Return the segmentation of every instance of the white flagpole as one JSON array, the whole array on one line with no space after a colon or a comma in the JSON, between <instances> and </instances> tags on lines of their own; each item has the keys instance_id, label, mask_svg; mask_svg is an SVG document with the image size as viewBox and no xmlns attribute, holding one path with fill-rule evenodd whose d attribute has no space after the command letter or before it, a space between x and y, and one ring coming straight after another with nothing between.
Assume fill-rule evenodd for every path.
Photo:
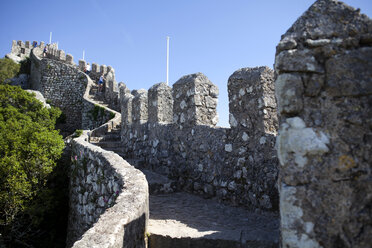
<instances>
[{"instance_id":1,"label":"white flagpole","mask_svg":"<svg viewBox=\"0 0 372 248\"><path fill-rule=\"evenodd\" d=\"M82 60L84 60L85 56L85 50L83 50L83 55Z\"/></svg>"},{"instance_id":2,"label":"white flagpole","mask_svg":"<svg viewBox=\"0 0 372 248\"><path fill-rule=\"evenodd\" d=\"M167 36L167 60L166 64L167 62L166 67L166 82L168 86L169 82L169 36Z\"/></svg>"},{"instance_id":3,"label":"white flagpole","mask_svg":"<svg viewBox=\"0 0 372 248\"><path fill-rule=\"evenodd\" d=\"M49 44L51 44L52 40L52 32L50 32L50 37Z\"/></svg>"}]
</instances>

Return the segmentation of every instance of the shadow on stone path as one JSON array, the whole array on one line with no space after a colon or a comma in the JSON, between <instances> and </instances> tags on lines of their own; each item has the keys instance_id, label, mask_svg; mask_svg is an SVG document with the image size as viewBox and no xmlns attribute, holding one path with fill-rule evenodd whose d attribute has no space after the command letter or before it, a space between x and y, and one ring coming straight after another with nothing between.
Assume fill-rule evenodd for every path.
<instances>
[{"instance_id":1,"label":"shadow on stone path","mask_svg":"<svg viewBox=\"0 0 372 248\"><path fill-rule=\"evenodd\" d=\"M242 208L227 206L210 199L204 199L200 197L183 192L159 195L150 195L150 216L148 232L150 233L149 243L149 247L161 247L165 248L170 247L277 247L279 238L279 219L277 214L268 212L262 213L254 213Z\"/></svg>"}]
</instances>

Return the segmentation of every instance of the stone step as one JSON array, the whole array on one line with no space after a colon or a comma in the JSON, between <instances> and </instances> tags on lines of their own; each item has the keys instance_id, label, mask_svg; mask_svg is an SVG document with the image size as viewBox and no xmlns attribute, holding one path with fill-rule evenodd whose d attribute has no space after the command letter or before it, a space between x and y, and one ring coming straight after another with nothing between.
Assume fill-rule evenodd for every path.
<instances>
[{"instance_id":1,"label":"stone step","mask_svg":"<svg viewBox=\"0 0 372 248\"><path fill-rule=\"evenodd\" d=\"M204 199L198 196L182 192L163 195L150 195L150 216L148 230L149 234L148 241L149 248L198 247L208 248L255 247L279 247L279 217L277 213L265 212L259 213L251 212L243 208L233 207L224 205L217 202L212 199Z\"/></svg>"}]
</instances>

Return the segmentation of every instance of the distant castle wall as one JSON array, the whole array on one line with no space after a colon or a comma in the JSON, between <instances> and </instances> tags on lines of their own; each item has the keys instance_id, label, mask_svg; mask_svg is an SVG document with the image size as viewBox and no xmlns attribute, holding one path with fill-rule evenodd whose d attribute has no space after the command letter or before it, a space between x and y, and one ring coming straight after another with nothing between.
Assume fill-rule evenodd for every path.
<instances>
[{"instance_id":1,"label":"distant castle wall","mask_svg":"<svg viewBox=\"0 0 372 248\"><path fill-rule=\"evenodd\" d=\"M110 112L101 107L97 106L92 102L85 100L93 82L73 64L68 63L64 60L54 59L50 57L44 58L42 48L37 48L32 50L31 59L31 71L30 84L32 89L40 91L46 99L50 101L53 106L58 106L62 111L65 118L65 122L56 127L61 129L68 133L72 133L77 129L92 129L101 125L111 118Z\"/></svg>"},{"instance_id":2,"label":"distant castle wall","mask_svg":"<svg viewBox=\"0 0 372 248\"><path fill-rule=\"evenodd\" d=\"M242 69L234 73L229 79L230 115L231 128L220 128L215 126L218 120L216 108L217 104L218 88L204 75L200 73L184 76L174 84L172 88L163 83L155 85L148 90L135 90L121 94L123 155L127 158L137 162L137 166L143 166L174 179L178 182L178 186L182 189L209 197L216 197L220 200L253 208L269 209L273 210L278 208L278 195L276 187L276 181L278 172L276 154L274 146L277 127L276 104L274 96L273 71L266 67L260 67L251 69Z\"/></svg>"},{"instance_id":3,"label":"distant castle wall","mask_svg":"<svg viewBox=\"0 0 372 248\"><path fill-rule=\"evenodd\" d=\"M91 69L88 73L90 78L97 84L101 75L103 74L105 81L103 90L104 94L104 98L109 105L110 108L115 110L119 112L120 110L119 97L119 84L121 83L118 84L115 79L115 73L114 69L110 66L103 65L99 65L95 63L91 63ZM78 68L82 71L85 71L87 64L87 62L83 60L79 60Z\"/></svg>"},{"instance_id":4,"label":"distant castle wall","mask_svg":"<svg viewBox=\"0 0 372 248\"><path fill-rule=\"evenodd\" d=\"M46 44L42 41L38 43L37 41L33 41L32 43L29 41L25 41L25 42L18 40L20 41L17 41L13 40L10 54L11 54L17 57L21 60L27 58L25 57L30 57L31 50L34 48L34 44L37 44L36 48L37 47L43 49L45 45Z\"/></svg>"}]
</instances>

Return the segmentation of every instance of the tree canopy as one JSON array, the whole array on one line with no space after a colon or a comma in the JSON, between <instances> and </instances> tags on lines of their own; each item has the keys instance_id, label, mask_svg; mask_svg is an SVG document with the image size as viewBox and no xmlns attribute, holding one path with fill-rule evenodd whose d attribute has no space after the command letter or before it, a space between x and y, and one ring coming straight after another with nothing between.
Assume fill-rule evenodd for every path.
<instances>
[{"instance_id":1,"label":"tree canopy","mask_svg":"<svg viewBox=\"0 0 372 248\"><path fill-rule=\"evenodd\" d=\"M54 129L56 120L62 112L58 109L53 107L49 109L45 108L32 94L25 91L19 87L0 84L0 224L5 225L10 223L14 218L18 212L22 211L28 201L33 198L46 182L47 177L52 171L56 164L56 160L60 158L64 147L64 143L61 135Z\"/></svg>"},{"instance_id":2,"label":"tree canopy","mask_svg":"<svg viewBox=\"0 0 372 248\"><path fill-rule=\"evenodd\" d=\"M18 64L14 62L10 59L6 58L2 58L1 60L0 58L0 83L5 83L6 80L15 77L19 73L21 68L21 64Z\"/></svg>"}]
</instances>

